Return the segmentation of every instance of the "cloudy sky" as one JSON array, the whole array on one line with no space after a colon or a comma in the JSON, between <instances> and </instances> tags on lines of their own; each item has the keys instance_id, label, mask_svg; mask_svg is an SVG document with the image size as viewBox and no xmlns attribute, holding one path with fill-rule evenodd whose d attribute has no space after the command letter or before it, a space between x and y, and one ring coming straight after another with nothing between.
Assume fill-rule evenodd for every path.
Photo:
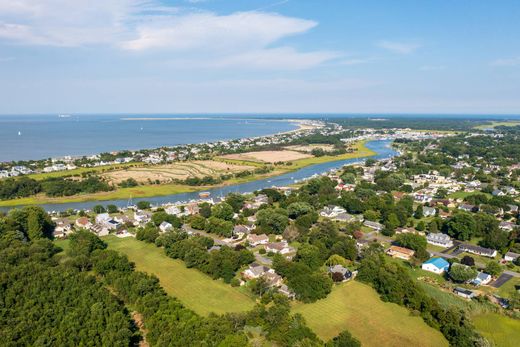
<instances>
[{"instance_id":1,"label":"cloudy sky","mask_svg":"<svg viewBox=\"0 0 520 347\"><path fill-rule=\"evenodd\" d=\"M373 0L100 0L0 0L0 114L49 113L396 113L469 113L520 114L520 0L399 1Z\"/></svg>"}]
</instances>

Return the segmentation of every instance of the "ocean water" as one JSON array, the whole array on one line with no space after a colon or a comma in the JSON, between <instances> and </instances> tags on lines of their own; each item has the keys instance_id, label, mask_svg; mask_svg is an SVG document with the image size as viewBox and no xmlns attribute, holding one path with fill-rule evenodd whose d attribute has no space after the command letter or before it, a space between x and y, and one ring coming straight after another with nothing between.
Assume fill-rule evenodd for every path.
<instances>
[{"instance_id":1,"label":"ocean water","mask_svg":"<svg viewBox=\"0 0 520 347\"><path fill-rule=\"evenodd\" d=\"M56 115L42 115L40 116L0 116L0 162L19 160L32 160L69 155L88 155L111 151L128 149L135 150L194 143L198 143L266 135L297 129L297 124L282 120L253 117L182 116L176 115L135 115L127 116L121 115L71 116L67 118L61 118Z\"/></svg>"}]
</instances>

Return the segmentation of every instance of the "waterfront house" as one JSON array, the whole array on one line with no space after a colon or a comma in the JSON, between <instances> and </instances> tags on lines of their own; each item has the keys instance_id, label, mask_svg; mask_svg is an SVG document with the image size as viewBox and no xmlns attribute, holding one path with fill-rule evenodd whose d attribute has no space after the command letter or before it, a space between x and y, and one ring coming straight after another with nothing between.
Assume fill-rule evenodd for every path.
<instances>
[{"instance_id":1,"label":"waterfront house","mask_svg":"<svg viewBox=\"0 0 520 347\"><path fill-rule=\"evenodd\" d=\"M441 233L429 233L426 237L428 243L438 246L442 247L449 248L453 246L453 242L450 237L449 235Z\"/></svg>"},{"instance_id":2,"label":"waterfront house","mask_svg":"<svg viewBox=\"0 0 520 347\"><path fill-rule=\"evenodd\" d=\"M441 274L447 271L448 271L450 265L449 264L445 259L441 258L431 258L423 263L421 267L423 270L435 273L437 274Z\"/></svg>"},{"instance_id":3,"label":"waterfront house","mask_svg":"<svg viewBox=\"0 0 520 347\"><path fill-rule=\"evenodd\" d=\"M479 255L488 257L493 258L497 255L497 251L492 249L487 248L469 244L461 244L460 243L459 248L461 251Z\"/></svg>"},{"instance_id":4,"label":"waterfront house","mask_svg":"<svg viewBox=\"0 0 520 347\"><path fill-rule=\"evenodd\" d=\"M88 218L86 217L79 217L75 222L75 224L78 228L83 229L89 229L91 225L91 224Z\"/></svg>"},{"instance_id":5,"label":"waterfront house","mask_svg":"<svg viewBox=\"0 0 520 347\"><path fill-rule=\"evenodd\" d=\"M405 260L410 260L413 256L415 253L413 250L402 247L396 246L390 246L390 247L386 252L388 255L394 258L397 258Z\"/></svg>"}]
</instances>

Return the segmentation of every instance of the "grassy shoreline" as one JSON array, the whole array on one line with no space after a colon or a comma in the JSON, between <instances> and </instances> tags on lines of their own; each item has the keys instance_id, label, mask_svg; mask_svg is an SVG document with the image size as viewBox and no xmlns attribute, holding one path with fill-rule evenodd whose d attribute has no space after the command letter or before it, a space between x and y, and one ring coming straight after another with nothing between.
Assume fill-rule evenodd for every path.
<instances>
[{"instance_id":1,"label":"grassy shoreline","mask_svg":"<svg viewBox=\"0 0 520 347\"><path fill-rule=\"evenodd\" d=\"M377 153L365 147L366 141L359 141L352 146L356 151L336 156L329 156L315 157L296 160L289 166L278 167L273 171L266 174L260 174L239 178L234 178L226 181L221 184L208 186L193 186L178 184L145 185L129 188L120 188L114 191L89 194L83 194L67 197L52 198L42 194L30 197L17 199L0 201L0 207L11 207L23 205L54 204L60 204L80 202L116 200L134 198L143 198L201 191L219 187L250 182L292 172L307 166L329 162L373 156Z\"/></svg>"}]
</instances>

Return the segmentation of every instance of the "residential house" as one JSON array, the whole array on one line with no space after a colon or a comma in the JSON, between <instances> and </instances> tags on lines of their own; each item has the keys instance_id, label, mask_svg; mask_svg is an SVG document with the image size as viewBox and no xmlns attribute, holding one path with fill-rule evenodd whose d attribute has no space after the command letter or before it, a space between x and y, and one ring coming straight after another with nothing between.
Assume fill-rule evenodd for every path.
<instances>
[{"instance_id":1,"label":"residential house","mask_svg":"<svg viewBox=\"0 0 520 347\"><path fill-rule=\"evenodd\" d=\"M505 193L501 190L500 189L496 189L492 191L492 195L495 196L504 196L507 194Z\"/></svg>"},{"instance_id":2,"label":"residential house","mask_svg":"<svg viewBox=\"0 0 520 347\"><path fill-rule=\"evenodd\" d=\"M263 276L267 273L274 273L276 272L272 269L268 267L254 263L253 263L249 265L249 268L243 271L242 274L244 278L249 280L251 279L255 279L259 278Z\"/></svg>"},{"instance_id":3,"label":"residential house","mask_svg":"<svg viewBox=\"0 0 520 347\"><path fill-rule=\"evenodd\" d=\"M515 223L510 222L506 221L503 221L499 223L499 228L503 230L511 232L516 226Z\"/></svg>"},{"instance_id":4,"label":"residential house","mask_svg":"<svg viewBox=\"0 0 520 347\"><path fill-rule=\"evenodd\" d=\"M288 285L283 284L278 288L278 292L283 295L289 298L290 299L294 299L295 297L295 293L286 286Z\"/></svg>"},{"instance_id":5,"label":"residential house","mask_svg":"<svg viewBox=\"0 0 520 347\"><path fill-rule=\"evenodd\" d=\"M331 218L338 216L339 214L346 213L346 210L343 208L338 206L330 205L329 205L320 210L320 216L324 217Z\"/></svg>"},{"instance_id":6,"label":"residential house","mask_svg":"<svg viewBox=\"0 0 520 347\"><path fill-rule=\"evenodd\" d=\"M283 282L283 278L279 275L274 272L275 271L271 272L268 271L262 276L266 281L269 287L279 287L281 286Z\"/></svg>"},{"instance_id":7,"label":"residential house","mask_svg":"<svg viewBox=\"0 0 520 347\"><path fill-rule=\"evenodd\" d=\"M476 212L478 209L479 208L474 205L468 204L463 204L459 205L458 209L468 212Z\"/></svg>"},{"instance_id":8,"label":"residential house","mask_svg":"<svg viewBox=\"0 0 520 347\"><path fill-rule=\"evenodd\" d=\"M108 213L100 213L102 214L98 214L95 218L95 222L98 224L103 224L111 220L112 219Z\"/></svg>"},{"instance_id":9,"label":"residential house","mask_svg":"<svg viewBox=\"0 0 520 347\"><path fill-rule=\"evenodd\" d=\"M441 258L431 258L423 263L421 267L423 270L431 272L438 274L441 274L448 270L450 265L449 264L445 259Z\"/></svg>"},{"instance_id":10,"label":"residential house","mask_svg":"<svg viewBox=\"0 0 520 347\"><path fill-rule=\"evenodd\" d=\"M475 293L472 291L461 287L457 287L454 289L454 293L457 295L467 299L472 299L474 296L475 298Z\"/></svg>"},{"instance_id":11,"label":"residential house","mask_svg":"<svg viewBox=\"0 0 520 347\"><path fill-rule=\"evenodd\" d=\"M423 207L423 214L425 217L429 217L437 215L436 214L436 209L432 207L428 207L427 206Z\"/></svg>"},{"instance_id":12,"label":"residential house","mask_svg":"<svg viewBox=\"0 0 520 347\"><path fill-rule=\"evenodd\" d=\"M135 221L139 224L144 224L148 223L151 219L151 214L145 211L140 211L140 210L134 212L134 217Z\"/></svg>"},{"instance_id":13,"label":"residential house","mask_svg":"<svg viewBox=\"0 0 520 347\"><path fill-rule=\"evenodd\" d=\"M429 233L426 237L428 243L438 246L442 247L449 248L453 246L453 242L450 237L449 235L441 233Z\"/></svg>"},{"instance_id":14,"label":"residential house","mask_svg":"<svg viewBox=\"0 0 520 347\"><path fill-rule=\"evenodd\" d=\"M386 252L386 253L394 258L397 258L405 260L410 260L413 256L415 253L413 250L402 247L396 246L390 246L390 247Z\"/></svg>"},{"instance_id":15,"label":"residential house","mask_svg":"<svg viewBox=\"0 0 520 347\"><path fill-rule=\"evenodd\" d=\"M380 224L381 223L365 220L363 224L367 227L368 227L377 231L378 232L384 229L384 225Z\"/></svg>"},{"instance_id":16,"label":"residential house","mask_svg":"<svg viewBox=\"0 0 520 347\"><path fill-rule=\"evenodd\" d=\"M341 281L346 281L352 278L353 275L351 271L343 266L338 264L338 265L331 266L328 268L328 272L332 275L334 273L339 273L343 276L343 280Z\"/></svg>"},{"instance_id":17,"label":"residential house","mask_svg":"<svg viewBox=\"0 0 520 347\"><path fill-rule=\"evenodd\" d=\"M159 228L163 233L166 232L173 230L173 225L171 223L164 221L159 225Z\"/></svg>"},{"instance_id":18,"label":"residential house","mask_svg":"<svg viewBox=\"0 0 520 347\"><path fill-rule=\"evenodd\" d=\"M520 257L520 254L512 252L507 252L504 256L504 260L507 261L513 262L514 261Z\"/></svg>"},{"instance_id":19,"label":"residential house","mask_svg":"<svg viewBox=\"0 0 520 347\"><path fill-rule=\"evenodd\" d=\"M332 220L340 222L351 222L357 219L352 215L347 213L340 213L333 217L331 217Z\"/></svg>"},{"instance_id":20,"label":"residential house","mask_svg":"<svg viewBox=\"0 0 520 347\"><path fill-rule=\"evenodd\" d=\"M248 226L244 225L235 225L233 231L233 235L239 238L241 238L245 235L246 235L250 233L250 229Z\"/></svg>"},{"instance_id":21,"label":"residential house","mask_svg":"<svg viewBox=\"0 0 520 347\"><path fill-rule=\"evenodd\" d=\"M167 207L163 210L168 214L170 215L174 215L178 216L182 215L182 213L179 207L175 205L172 205Z\"/></svg>"},{"instance_id":22,"label":"residential house","mask_svg":"<svg viewBox=\"0 0 520 347\"><path fill-rule=\"evenodd\" d=\"M254 247L260 245L266 245L269 241L269 237L265 234L259 234L261 235L253 234L249 234L246 239L249 243L250 245Z\"/></svg>"},{"instance_id":23,"label":"residential house","mask_svg":"<svg viewBox=\"0 0 520 347\"><path fill-rule=\"evenodd\" d=\"M65 237L72 232L72 225L70 221L66 219L61 219L56 221L55 220L56 226L54 230L53 235L53 236L57 238L61 238Z\"/></svg>"},{"instance_id":24,"label":"residential house","mask_svg":"<svg viewBox=\"0 0 520 347\"><path fill-rule=\"evenodd\" d=\"M271 252L279 254L286 254L290 253L294 251L294 248L290 247L287 243L288 242L281 241L283 242L268 243L265 245L265 249L267 252Z\"/></svg>"},{"instance_id":25,"label":"residential house","mask_svg":"<svg viewBox=\"0 0 520 347\"><path fill-rule=\"evenodd\" d=\"M492 276L489 274L483 272L479 272L476 278L471 281L472 284L477 286L481 285L485 285L490 283L492 279Z\"/></svg>"},{"instance_id":26,"label":"residential house","mask_svg":"<svg viewBox=\"0 0 520 347\"><path fill-rule=\"evenodd\" d=\"M516 205L509 204L507 205L509 208L509 212L514 215L517 215L519 211L519 207Z\"/></svg>"},{"instance_id":27,"label":"residential house","mask_svg":"<svg viewBox=\"0 0 520 347\"><path fill-rule=\"evenodd\" d=\"M81 229L90 229L91 225L92 225L87 217L79 217L75 222L75 226Z\"/></svg>"},{"instance_id":28,"label":"residential house","mask_svg":"<svg viewBox=\"0 0 520 347\"><path fill-rule=\"evenodd\" d=\"M188 215L194 215L199 213L200 209L197 203L193 202L194 203L190 203L185 206L185 214Z\"/></svg>"},{"instance_id":29,"label":"residential house","mask_svg":"<svg viewBox=\"0 0 520 347\"><path fill-rule=\"evenodd\" d=\"M493 258L497 255L497 251L492 249L487 248L469 244L461 244L460 243L459 248L461 251L479 255L488 257Z\"/></svg>"},{"instance_id":30,"label":"residential house","mask_svg":"<svg viewBox=\"0 0 520 347\"><path fill-rule=\"evenodd\" d=\"M515 188L510 186L507 186L503 188L504 192L509 195L514 195L518 194L518 192Z\"/></svg>"}]
</instances>

